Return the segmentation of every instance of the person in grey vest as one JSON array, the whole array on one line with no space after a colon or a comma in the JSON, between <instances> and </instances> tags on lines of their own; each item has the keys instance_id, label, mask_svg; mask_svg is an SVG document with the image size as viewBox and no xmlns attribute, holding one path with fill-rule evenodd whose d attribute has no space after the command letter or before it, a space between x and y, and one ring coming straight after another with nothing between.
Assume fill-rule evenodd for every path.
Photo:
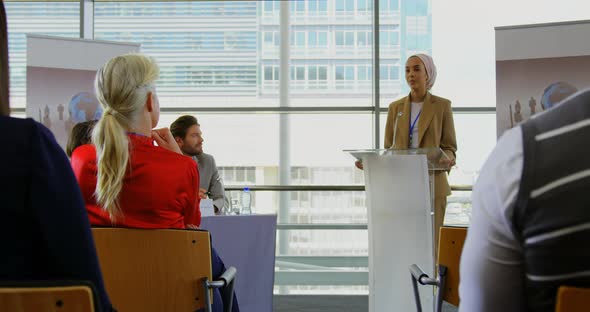
<instances>
[{"instance_id":1,"label":"person in grey vest","mask_svg":"<svg viewBox=\"0 0 590 312\"><path fill-rule=\"evenodd\" d=\"M226 198L223 184L221 179L213 156L203 152L203 143L204 141L198 120L194 117L189 115L184 115L175 120L171 125L170 130L184 155L192 157L197 162L200 179L200 184L199 195L201 199L212 198L216 214L222 214L225 206L229 206Z\"/></svg>"},{"instance_id":2,"label":"person in grey vest","mask_svg":"<svg viewBox=\"0 0 590 312\"><path fill-rule=\"evenodd\" d=\"M459 294L461 300L459 311L500 311L504 312L521 311L554 311L558 286L590 287L590 183L590 89L573 94L551 109L536 115L520 126L507 131L498 142L485 164L473 191L473 206L471 223L461 257Z\"/></svg>"}]
</instances>

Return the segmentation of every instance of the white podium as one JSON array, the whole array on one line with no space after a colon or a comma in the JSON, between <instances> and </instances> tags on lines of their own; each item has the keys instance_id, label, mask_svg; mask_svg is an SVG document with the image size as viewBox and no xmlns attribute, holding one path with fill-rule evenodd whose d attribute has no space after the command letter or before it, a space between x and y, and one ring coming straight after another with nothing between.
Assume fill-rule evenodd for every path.
<instances>
[{"instance_id":1,"label":"white podium","mask_svg":"<svg viewBox=\"0 0 590 312\"><path fill-rule=\"evenodd\" d=\"M417 264L433 277L434 267L433 228L434 170L446 170L448 166L441 161L448 158L441 149L380 150L346 150L352 155L363 162L365 178L367 204L369 240L369 312L400 311L416 311L409 268L411 264ZM431 288L422 288L421 293L422 306L427 311L432 311L433 303L433 293Z\"/></svg>"}]
</instances>

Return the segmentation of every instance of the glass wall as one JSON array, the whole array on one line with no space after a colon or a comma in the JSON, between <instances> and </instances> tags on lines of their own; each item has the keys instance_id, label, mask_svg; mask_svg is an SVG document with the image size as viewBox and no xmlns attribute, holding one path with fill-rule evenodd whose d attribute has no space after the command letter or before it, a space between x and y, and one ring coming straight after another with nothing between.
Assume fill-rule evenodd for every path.
<instances>
[{"instance_id":1,"label":"glass wall","mask_svg":"<svg viewBox=\"0 0 590 312\"><path fill-rule=\"evenodd\" d=\"M158 126L168 126L177 117L188 112L198 117L205 137L205 151L214 155L226 185L337 185L364 184L363 172L353 167L353 159L341 150L356 148L371 148L374 140L372 104L372 0L319 0L313 1L234 1L146 2L97 2L95 6L95 39L140 42L144 52L154 56L162 67L162 76L158 84L161 107L165 111ZM366 276L359 285L295 285L288 279L293 271L293 264L279 259L295 256L367 256L367 230L279 230L278 237L277 293L367 293ZM365 192L253 192L253 210L258 213L277 213L280 224L366 224ZM383 0L380 17L383 30L380 34L382 97L390 101L400 96L402 88L400 64L402 56L402 44L430 52L431 42L426 1L407 10L411 27L402 26L402 15L398 0ZM288 97L281 99L281 70L288 70ZM351 272L366 272L366 266L347 268ZM280 20L281 9L288 10L289 20ZM281 68L281 58L289 56L288 68ZM237 112L214 112L219 108L231 108ZM298 113L285 113L292 107L304 109ZM331 112L321 112L321 108L330 108ZM213 112L198 112L206 107ZM327 267L322 270L328 272L335 269ZM281 48L283 39L287 44Z\"/></svg>"},{"instance_id":2,"label":"glass wall","mask_svg":"<svg viewBox=\"0 0 590 312\"><path fill-rule=\"evenodd\" d=\"M495 143L495 71L493 26L585 19L590 5L573 0L557 2L527 0L518 2L503 0L490 2L423 0L379 0L380 110L373 103L373 0L304 0L288 2L278 1L96 1L94 8L95 39L141 43L142 51L156 58L161 66L161 78L158 84L162 114L159 126L167 126L180 115L193 114L200 120L205 139L205 151L215 156L226 185L363 185L363 172L354 168L353 159L341 150L355 148L373 148L376 135L383 141L387 104L408 93L404 75L405 58L416 52L432 53L438 68L438 79L432 92L449 99L462 111L454 115L459 146L457 167L451 171L450 184L472 185L479 170ZM367 231L353 226L366 223L365 192L299 192L254 192L253 208L256 213L278 213L281 224L342 225L342 229L328 230L319 229L281 230L278 238L277 293L366 293L366 259L323 268L320 273L339 271L350 278L337 279L345 284L319 282L301 283L290 274L298 270L288 264L295 257L335 257L336 261L367 256ZM25 33L79 37L80 2L7 2L11 72L11 107L21 109L25 107ZM447 222L464 224L469 222L470 192L454 192L449 201ZM288 84L281 90L281 71L288 71ZM288 11L288 20L280 19L282 7ZM289 61L284 69L280 62L286 55ZM379 115L379 128L374 123L375 113Z\"/></svg>"},{"instance_id":3,"label":"glass wall","mask_svg":"<svg viewBox=\"0 0 590 312\"><path fill-rule=\"evenodd\" d=\"M26 88L26 34L38 34L69 37L79 37L80 15L80 7L79 2L10 2L4 1L7 15L9 48L10 78L10 104L12 108L24 109L26 104L25 92Z\"/></svg>"}]
</instances>

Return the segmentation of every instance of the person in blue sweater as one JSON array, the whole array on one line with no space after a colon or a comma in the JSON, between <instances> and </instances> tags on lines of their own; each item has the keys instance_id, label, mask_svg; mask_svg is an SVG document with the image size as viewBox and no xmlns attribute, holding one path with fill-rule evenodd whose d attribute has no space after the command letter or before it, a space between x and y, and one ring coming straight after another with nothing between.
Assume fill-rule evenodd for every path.
<instances>
[{"instance_id":1,"label":"person in blue sweater","mask_svg":"<svg viewBox=\"0 0 590 312\"><path fill-rule=\"evenodd\" d=\"M89 281L94 285L103 311L114 311L104 286L88 218L79 187L73 173L68 159L50 131L45 127L32 119L9 118L9 82L6 13L3 2L0 0L0 145L2 149L0 156L0 208L3 218L3 224L0 228L0 243L2 247L2 255L0 259L0 283L24 281L38 281L77 280Z\"/></svg>"}]
</instances>

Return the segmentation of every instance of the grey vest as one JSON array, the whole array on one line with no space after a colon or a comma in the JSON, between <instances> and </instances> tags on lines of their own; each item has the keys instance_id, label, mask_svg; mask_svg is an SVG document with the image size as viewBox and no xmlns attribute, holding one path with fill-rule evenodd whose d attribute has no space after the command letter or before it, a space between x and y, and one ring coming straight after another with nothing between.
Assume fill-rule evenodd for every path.
<instances>
[{"instance_id":1,"label":"grey vest","mask_svg":"<svg viewBox=\"0 0 590 312\"><path fill-rule=\"evenodd\" d=\"M555 302L558 286L565 285L584 287L590 287L590 91L578 93L550 111L540 114L522 125L524 161L520 187L513 218L514 231L521 241L524 255L525 287L528 311L554 311Z\"/></svg>"}]
</instances>

